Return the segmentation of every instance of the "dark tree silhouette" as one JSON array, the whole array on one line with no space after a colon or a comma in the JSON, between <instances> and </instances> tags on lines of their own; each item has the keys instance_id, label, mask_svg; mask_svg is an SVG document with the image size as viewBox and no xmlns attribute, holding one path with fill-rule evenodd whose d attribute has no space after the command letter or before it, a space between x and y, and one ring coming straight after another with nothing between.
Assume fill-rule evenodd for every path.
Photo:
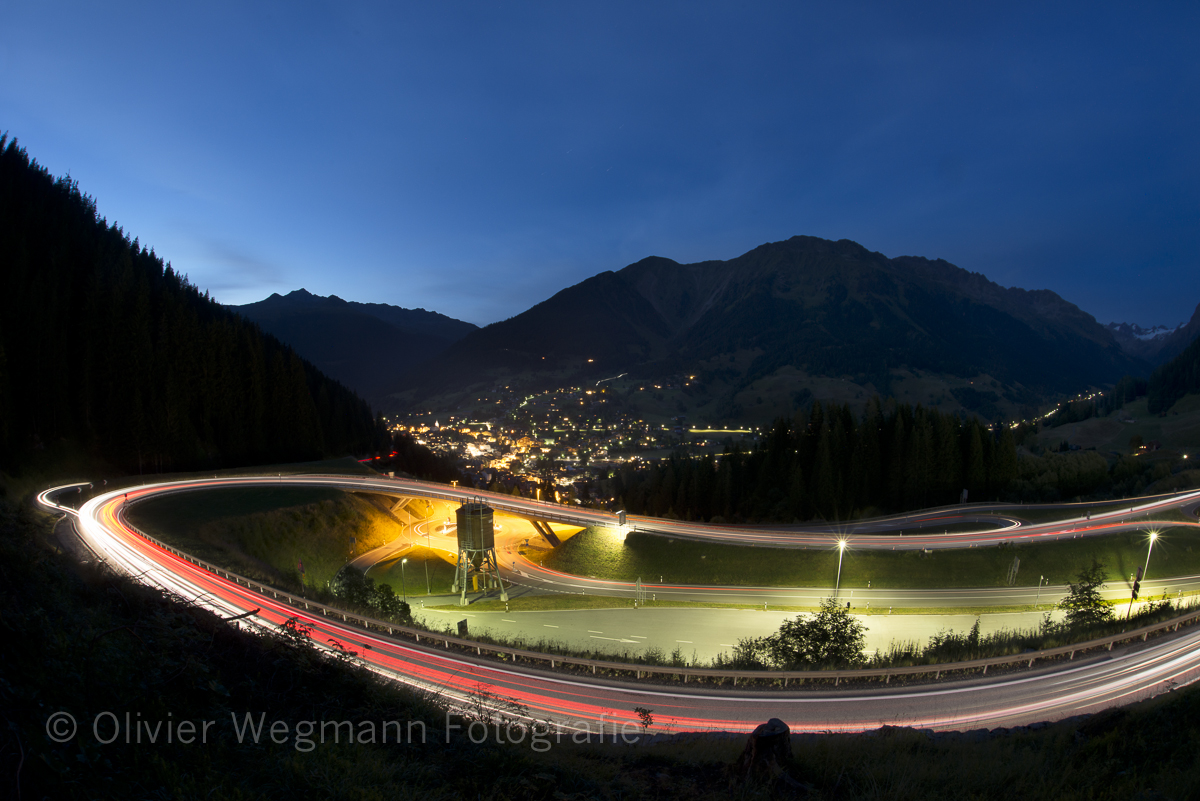
<instances>
[{"instance_id":1,"label":"dark tree silhouette","mask_svg":"<svg viewBox=\"0 0 1200 801\"><path fill-rule=\"evenodd\" d=\"M368 452L386 447L388 436L365 402L300 359L292 350L210 299L149 249L98 214L96 203L69 177L55 179L5 134L0 136L0 469L14 469L43 449L68 441L130 472L192 469L283 461Z\"/></svg>"}]
</instances>

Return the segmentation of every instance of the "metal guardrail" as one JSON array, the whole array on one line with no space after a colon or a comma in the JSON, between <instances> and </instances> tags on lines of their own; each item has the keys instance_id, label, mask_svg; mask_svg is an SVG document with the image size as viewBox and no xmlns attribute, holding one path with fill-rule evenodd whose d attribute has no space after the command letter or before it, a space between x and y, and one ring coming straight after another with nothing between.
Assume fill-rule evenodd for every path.
<instances>
[{"instance_id":1,"label":"metal guardrail","mask_svg":"<svg viewBox=\"0 0 1200 801\"><path fill-rule=\"evenodd\" d=\"M1025 663L1030 668L1035 661L1066 656L1073 661L1075 653L1105 647L1111 651L1115 643L1139 639L1146 641L1150 634L1200 621L1200 610L1163 622L1089 641L1032 652L952 663L869 669L811 670L807 671L725 670L672 666L635 664L558 655L480 642L378 620L309 600L250 579L189 555L147 534L126 520L122 509L119 518L124 525L149 542L186 561L263 595L270 595L295 607L318 611L324 616L351 622L368 630L411 636L418 645L423 639L432 646L441 643L446 650L452 645L467 650L475 650L478 657L486 653L536 663L548 663L552 669L561 665L589 668L594 675L600 670L631 674L640 679L652 676L682 676L685 684L690 678L737 682L757 680L782 680L784 687L791 681L834 680L836 686L842 680L881 678L887 683L894 677L934 674L934 680L939 680L942 674L978 670L985 676L989 667Z\"/></svg>"}]
</instances>

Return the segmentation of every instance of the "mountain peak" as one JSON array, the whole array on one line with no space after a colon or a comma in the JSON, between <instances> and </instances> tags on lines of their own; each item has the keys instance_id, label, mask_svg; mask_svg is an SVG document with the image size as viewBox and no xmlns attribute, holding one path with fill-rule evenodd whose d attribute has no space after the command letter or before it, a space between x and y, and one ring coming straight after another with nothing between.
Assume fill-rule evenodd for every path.
<instances>
[{"instance_id":1,"label":"mountain peak","mask_svg":"<svg viewBox=\"0 0 1200 801\"><path fill-rule=\"evenodd\" d=\"M677 398L672 408L691 404L719 417L786 412L806 388L816 397L861 398L894 392L934 405L945 403L991 418L1047 396L1115 381L1127 373L1144 373L1148 365L1121 352L1112 335L1091 316L1051 291L1007 288L941 259L885 256L853 241L798 236L763 244L735 258L685 264L652 255L613 273L595 275L510 319L473 333L450 348L426 380L426 390L449 391L526 374L530 380L587 381L609 370L656 378L682 371L701 376L708 400ZM556 331L551 345L545 333Z\"/></svg>"}]
</instances>

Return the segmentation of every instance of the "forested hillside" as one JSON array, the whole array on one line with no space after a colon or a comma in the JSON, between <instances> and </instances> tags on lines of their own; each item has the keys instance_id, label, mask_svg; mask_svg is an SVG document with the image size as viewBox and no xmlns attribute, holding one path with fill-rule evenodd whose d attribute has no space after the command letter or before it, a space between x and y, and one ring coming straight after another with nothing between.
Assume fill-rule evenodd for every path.
<instances>
[{"instance_id":1,"label":"forested hillside","mask_svg":"<svg viewBox=\"0 0 1200 801\"><path fill-rule=\"evenodd\" d=\"M1017 477L1017 454L1011 430L1006 427L995 435L972 418L964 422L956 416L909 405L885 405L874 399L860 419L848 406L816 403L790 420L780 418L755 450L726 453L718 462L675 457L647 470L626 469L615 474L603 491L633 513L722 522L810 520L817 517L842 521L871 511L899 511L955 503L965 488L971 501L991 500Z\"/></svg>"},{"instance_id":2,"label":"forested hillside","mask_svg":"<svg viewBox=\"0 0 1200 801\"><path fill-rule=\"evenodd\" d=\"M5 135L0 136L0 470L16 469L34 453L67 441L130 472L240 465L366 452L385 445L386 434L365 402L325 376L257 326L222 308L137 240L99 215L95 200L83 194L69 177L56 179Z\"/></svg>"},{"instance_id":3,"label":"forested hillside","mask_svg":"<svg viewBox=\"0 0 1200 801\"><path fill-rule=\"evenodd\" d=\"M1200 339L1197 339L1172 361L1160 367L1152 374L1147 390L1149 411L1155 413L1167 411L1172 405L1186 394L1200 392Z\"/></svg>"}]
</instances>

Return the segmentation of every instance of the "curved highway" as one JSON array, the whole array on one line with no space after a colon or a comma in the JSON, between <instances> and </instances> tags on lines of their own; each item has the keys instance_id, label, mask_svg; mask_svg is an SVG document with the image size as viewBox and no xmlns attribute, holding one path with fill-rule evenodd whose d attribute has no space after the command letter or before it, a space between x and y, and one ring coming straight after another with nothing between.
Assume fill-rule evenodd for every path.
<instances>
[{"instance_id":1,"label":"curved highway","mask_svg":"<svg viewBox=\"0 0 1200 801\"><path fill-rule=\"evenodd\" d=\"M726 527L631 516L623 529L613 513L413 480L380 477L310 475L208 478L132 487L125 491L129 502L165 493L248 486L315 486L404 497L423 497L456 503L478 499L507 514L582 526L602 526L626 532L636 529L697 540L765 547L833 549L841 539L853 550L965 549L1014 542L1027 544L1169 526L1200 528L1200 522L1145 520L1145 515L1188 509L1200 503L1200 491L1133 500L1126 506L1093 513L1087 504L1064 505L1079 512L1065 520L1036 524L1024 523L1007 514L1005 527L943 533L946 528L984 517L976 507L949 508L858 522L853 532L826 526L779 529ZM1037 599L1051 604L1066 594L1066 586L1037 586L903 590L853 588L855 606L910 608L925 607L937 608L1033 605ZM585 577L551 570L522 557L517 546L521 538L497 535L503 580L541 592L636 597L633 582ZM816 606L833 588L737 587L647 583L646 591L665 600L779 606ZM1142 596L1200 592L1200 575L1144 581ZM424 530L413 540L455 554L455 537L451 529ZM1127 599L1129 590L1118 576L1103 593L1111 600ZM918 534L902 533L904 526L918 526ZM893 534L861 532L891 530Z\"/></svg>"},{"instance_id":2,"label":"curved highway","mask_svg":"<svg viewBox=\"0 0 1200 801\"><path fill-rule=\"evenodd\" d=\"M515 665L510 666L402 643L296 609L209 573L137 536L120 518L126 500L190 488L270 481L260 478L167 484L107 492L86 502L78 512L55 504L52 489L38 497L43 504L77 516L77 528L90 547L123 570L229 618L255 610L254 623L271 628L294 616L311 625L318 643L334 639L360 652L369 665L407 684L432 689L462 703L478 685L526 705L532 718L551 720L567 729L612 732L616 724L636 724L635 706L653 709L658 731L748 730L770 717L779 717L799 731L860 731L893 724L938 729L991 728L1073 716L1139 700L1193 681L1200 675L1200 630L1032 671L900 689L789 691L678 688L571 676ZM276 483L338 485L362 490L370 481L281 477Z\"/></svg>"}]
</instances>

